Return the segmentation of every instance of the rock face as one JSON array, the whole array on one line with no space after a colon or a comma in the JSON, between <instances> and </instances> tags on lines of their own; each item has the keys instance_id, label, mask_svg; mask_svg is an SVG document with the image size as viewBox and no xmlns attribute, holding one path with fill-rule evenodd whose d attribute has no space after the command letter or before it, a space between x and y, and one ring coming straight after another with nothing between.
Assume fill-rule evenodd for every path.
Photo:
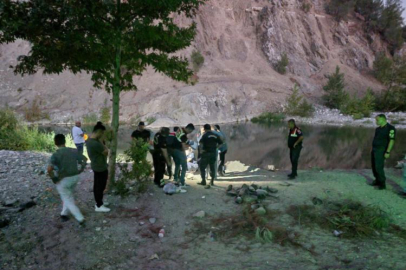
<instances>
[{"instance_id":1,"label":"rock face","mask_svg":"<svg viewBox=\"0 0 406 270\"><path fill-rule=\"evenodd\" d=\"M317 102L322 92L322 86L325 81L325 74L332 73L338 64L345 74L348 90L361 93L370 87L378 91L382 86L367 75L373 64L375 53L387 49L378 34L364 32L364 21L358 16L352 16L346 21L338 23L324 11L325 0L305 0L313 7L307 12L301 9L303 1L291 0L222 0L210 0L200 9L195 19L198 30L194 45L178 54L189 57L192 51L197 50L205 57L205 63L197 75L198 83L192 86L173 81L151 70L146 71L143 77L134 79L138 87L138 91L123 93L121 97L121 119L126 120L151 117L158 119L154 125L214 122L224 122L247 119L264 111L276 111L282 108L286 98L295 83L299 84L303 93L313 102ZM7 105L21 112L31 108L34 101L42 111L48 111L53 122L60 123L72 122L90 113L100 113L100 108L111 104L110 97L105 91L94 89L89 75L85 74L74 75L67 71L59 75L45 76L40 73L25 77L15 76L9 66L16 64L17 57L29 51L29 45L21 40L11 44L0 46L0 106ZM288 74L280 75L272 68L285 52L289 56ZM179 24L191 23L183 18L176 18Z\"/></svg>"}]
</instances>

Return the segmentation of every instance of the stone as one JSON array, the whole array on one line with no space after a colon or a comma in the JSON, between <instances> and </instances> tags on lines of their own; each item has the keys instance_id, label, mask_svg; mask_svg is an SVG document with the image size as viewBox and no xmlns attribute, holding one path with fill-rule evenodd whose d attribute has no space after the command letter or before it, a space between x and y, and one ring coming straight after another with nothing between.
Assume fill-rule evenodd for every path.
<instances>
[{"instance_id":1,"label":"stone","mask_svg":"<svg viewBox=\"0 0 406 270\"><path fill-rule=\"evenodd\" d=\"M228 192L232 191L233 187L234 186L230 185L227 187L227 192Z\"/></svg>"},{"instance_id":2,"label":"stone","mask_svg":"<svg viewBox=\"0 0 406 270\"><path fill-rule=\"evenodd\" d=\"M256 196L250 195L245 196L243 197L243 201L246 203L252 203L257 201L258 199L258 197Z\"/></svg>"},{"instance_id":3,"label":"stone","mask_svg":"<svg viewBox=\"0 0 406 270\"><path fill-rule=\"evenodd\" d=\"M142 221L138 223L140 224L139 225L141 226L145 224L146 223Z\"/></svg>"},{"instance_id":4,"label":"stone","mask_svg":"<svg viewBox=\"0 0 406 270\"><path fill-rule=\"evenodd\" d=\"M277 170L276 169L274 165L268 165L267 168L268 170L273 172Z\"/></svg>"},{"instance_id":5,"label":"stone","mask_svg":"<svg viewBox=\"0 0 406 270\"><path fill-rule=\"evenodd\" d=\"M156 220L156 218L149 218L149 221L151 224L155 224Z\"/></svg>"},{"instance_id":6,"label":"stone","mask_svg":"<svg viewBox=\"0 0 406 270\"><path fill-rule=\"evenodd\" d=\"M242 204L243 202L243 198L239 196L235 198L235 202L238 204Z\"/></svg>"},{"instance_id":7,"label":"stone","mask_svg":"<svg viewBox=\"0 0 406 270\"><path fill-rule=\"evenodd\" d=\"M96 227L95 230L97 231L101 231L101 227Z\"/></svg>"},{"instance_id":8,"label":"stone","mask_svg":"<svg viewBox=\"0 0 406 270\"><path fill-rule=\"evenodd\" d=\"M228 191L227 194L229 196L236 197L238 195L237 192L236 192L232 190L230 191Z\"/></svg>"},{"instance_id":9,"label":"stone","mask_svg":"<svg viewBox=\"0 0 406 270\"><path fill-rule=\"evenodd\" d=\"M266 213L266 212L265 208L261 206L262 207L257 208L255 211L256 214L261 215L265 215Z\"/></svg>"},{"instance_id":10,"label":"stone","mask_svg":"<svg viewBox=\"0 0 406 270\"><path fill-rule=\"evenodd\" d=\"M16 203L17 203L18 200L14 199L8 199L10 200L6 200L3 205L6 206L12 206Z\"/></svg>"},{"instance_id":11,"label":"stone","mask_svg":"<svg viewBox=\"0 0 406 270\"><path fill-rule=\"evenodd\" d=\"M276 193L279 191L277 189L268 187L267 186L266 191L269 193Z\"/></svg>"},{"instance_id":12,"label":"stone","mask_svg":"<svg viewBox=\"0 0 406 270\"><path fill-rule=\"evenodd\" d=\"M261 189L257 189L256 192L257 195L260 196L267 196L268 194L269 193L265 190Z\"/></svg>"},{"instance_id":13,"label":"stone","mask_svg":"<svg viewBox=\"0 0 406 270\"><path fill-rule=\"evenodd\" d=\"M200 211L196 213L192 216L196 218L201 218L205 217L206 213L204 211Z\"/></svg>"}]
</instances>

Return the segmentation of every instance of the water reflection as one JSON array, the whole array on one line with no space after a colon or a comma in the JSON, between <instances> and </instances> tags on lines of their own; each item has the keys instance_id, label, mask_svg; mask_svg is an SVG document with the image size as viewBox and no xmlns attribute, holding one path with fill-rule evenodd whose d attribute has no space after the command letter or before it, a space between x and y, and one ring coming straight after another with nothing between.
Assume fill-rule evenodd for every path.
<instances>
[{"instance_id":1,"label":"water reflection","mask_svg":"<svg viewBox=\"0 0 406 270\"><path fill-rule=\"evenodd\" d=\"M300 125L304 134L305 138L299 164L299 169L307 169L310 167L315 167L327 169L359 169L370 168L370 154L372 141L374 133L374 128L352 127L341 127L319 126ZM228 138L229 149L226 158L227 161L238 160L248 165L265 168L269 165L274 165L279 169L290 169L289 153L287 147L287 134L288 130L285 124L274 124L269 126L265 126L249 123L242 124L233 124L223 125L222 128ZM396 143L390 158L386 163L386 167L392 167L406 155L406 130L398 130ZM131 141L131 133L135 128L127 126L122 126L119 131L118 152L121 153L128 148ZM70 132L70 127L49 127L45 130L58 132L66 134ZM90 133L92 127L84 127L84 130Z\"/></svg>"}]
</instances>

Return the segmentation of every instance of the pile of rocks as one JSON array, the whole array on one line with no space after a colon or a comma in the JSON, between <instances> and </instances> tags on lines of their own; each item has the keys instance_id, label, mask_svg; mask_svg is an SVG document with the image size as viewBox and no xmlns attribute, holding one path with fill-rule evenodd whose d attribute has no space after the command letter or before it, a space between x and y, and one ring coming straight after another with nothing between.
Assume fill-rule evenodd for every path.
<instances>
[{"instance_id":1,"label":"pile of rocks","mask_svg":"<svg viewBox=\"0 0 406 270\"><path fill-rule=\"evenodd\" d=\"M232 185L229 185L227 189L227 195L234 197L235 197L235 202L238 204L247 203L255 205L255 203L260 203L260 201L268 197L277 198L278 198L278 196L274 194L278 192L278 190L277 189L268 187L268 186L264 188L260 186L253 184L249 186L245 184L244 184L239 188L234 189ZM261 207L257 207L259 208L255 210L261 209L258 211L262 211Z\"/></svg>"}]
</instances>

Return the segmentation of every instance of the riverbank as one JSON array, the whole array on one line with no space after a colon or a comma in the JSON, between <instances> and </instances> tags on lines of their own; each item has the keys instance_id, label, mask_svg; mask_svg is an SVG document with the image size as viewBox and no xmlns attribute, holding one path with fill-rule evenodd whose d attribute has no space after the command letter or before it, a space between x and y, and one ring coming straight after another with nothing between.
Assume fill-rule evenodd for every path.
<instances>
[{"instance_id":1,"label":"riverbank","mask_svg":"<svg viewBox=\"0 0 406 270\"><path fill-rule=\"evenodd\" d=\"M199 175L187 174L187 182L190 186L185 194L166 195L159 189L151 185L145 194L132 194L125 199L109 194L106 199L110 202L112 212L107 214L95 213L92 189L93 180L92 173L88 170L79 176L81 180L77 188L77 201L87 220L86 228L82 228L73 220L64 223L59 220L60 200L50 179L40 174L40 170L47 162L49 155L40 153L0 151L0 200L2 204L0 214L2 220L8 219L10 224L0 229L0 264L2 269L101 269L105 270L122 269L279 269L406 269L406 263L403 258L404 239L389 233L380 233L373 237L354 239L334 236L333 232L315 226L309 227L297 222L287 213L289 208L296 205L313 205L314 197L323 202L353 199L367 205L376 205L389 214L394 224L406 228L406 200L397 195L402 179L399 170L387 169L388 181L388 190L379 191L368 185L372 176L370 170L342 170L326 171L318 169L299 171L299 178L293 181L286 181L286 171L272 172L244 165L237 161L227 162L227 175L218 179L215 187L207 190L197 184L200 180ZM254 184L271 187L275 193L261 202L279 226L289 231L299 245L271 243L264 244L249 238L238 236L225 241L217 234L206 234L206 229L216 232L216 227L208 222L213 218L231 216L242 212L243 206L235 203L234 198L226 195L226 189L230 184L237 188L244 184ZM165 228L165 236L159 239L158 230ZM200 219L193 216L203 210L204 214Z\"/></svg>"}]
</instances>

